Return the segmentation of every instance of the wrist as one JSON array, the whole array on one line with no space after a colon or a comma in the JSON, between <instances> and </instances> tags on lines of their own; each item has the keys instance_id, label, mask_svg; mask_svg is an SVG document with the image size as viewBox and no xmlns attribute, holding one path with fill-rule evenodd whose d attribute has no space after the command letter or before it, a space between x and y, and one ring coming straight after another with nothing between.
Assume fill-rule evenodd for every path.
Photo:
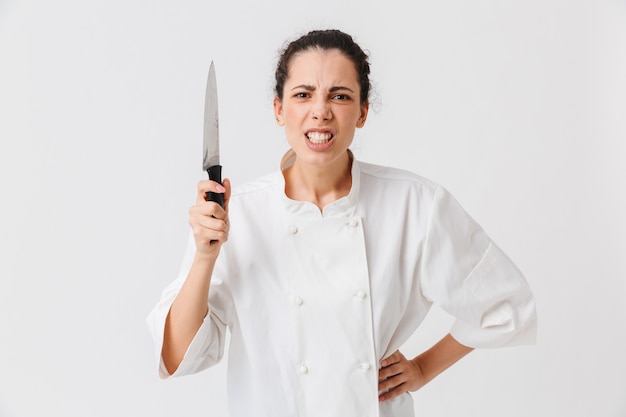
<instances>
[{"instance_id":1,"label":"wrist","mask_svg":"<svg viewBox=\"0 0 626 417\"><path fill-rule=\"evenodd\" d=\"M424 384L430 382L434 377L433 375L432 377L427 374L427 364L422 357L424 355L418 355L418 356L414 358L410 361L421 376L422 380L423 380Z\"/></svg>"},{"instance_id":2,"label":"wrist","mask_svg":"<svg viewBox=\"0 0 626 417\"><path fill-rule=\"evenodd\" d=\"M206 263L213 264L216 260L219 253L220 245L217 241L205 247L197 248L194 255L194 263L201 263L199 264Z\"/></svg>"}]
</instances>

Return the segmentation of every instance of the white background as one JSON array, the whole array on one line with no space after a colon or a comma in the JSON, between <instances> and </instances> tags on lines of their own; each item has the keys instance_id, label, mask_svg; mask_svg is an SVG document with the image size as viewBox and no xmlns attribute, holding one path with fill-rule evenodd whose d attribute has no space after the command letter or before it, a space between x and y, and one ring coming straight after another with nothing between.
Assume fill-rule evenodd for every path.
<instances>
[{"instance_id":1,"label":"white background","mask_svg":"<svg viewBox=\"0 0 626 417\"><path fill-rule=\"evenodd\" d=\"M409 1L317 0L224 1L70 0L41 1L0 1L0 417L45 416L226 416L225 363L199 375L163 382L157 378L152 348L144 319L178 269L188 234L187 211L195 198L195 183L206 176L201 169L202 114L206 76L211 59L216 63L220 99L221 149L225 175L237 184L276 169L286 146L282 131L275 125L271 108L273 67L283 43L311 29L336 27L352 34L362 47L370 51L374 85L373 108L365 128L358 132L353 148L360 160L408 169L445 185L524 272L537 297L540 325L537 346L476 351L414 395L418 416L512 416L625 417L626 409L626 2L614 0L481 0ZM450 319L436 308L403 352L414 356L447 332Z\"/></svg>"}]
</instances>

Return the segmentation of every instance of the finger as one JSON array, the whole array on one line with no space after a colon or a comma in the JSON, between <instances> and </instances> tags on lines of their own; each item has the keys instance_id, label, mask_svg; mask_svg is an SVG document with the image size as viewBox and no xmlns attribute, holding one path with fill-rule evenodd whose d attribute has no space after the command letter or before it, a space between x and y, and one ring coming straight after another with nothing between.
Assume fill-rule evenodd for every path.
<instances>
[{"instance_id":1,"label":"finger","mask_svg":"<svg viewBox=\"0 0 626 417\"><path fill-rule=\"evenodd\" d=\"M227 220L217 219L210 216L203 215L199 216L190 216L189 223L192 229L194 237L197 243L204 245L214 243L212 242L218 240L223 243L227 241L229 232L229 224Z\"/></svg>"},{"instance_id":2,"label":"finger","mask_svg":"<svg viewBox=\"0 0 626 417\"><path fill-rule=\"evenodd\" d=\"M191 216L189 222L193 231L193 233L197 240L204 242L205 241L218 240L225 241L224 236L228 236L229 230L229 225L227 221L209 216Z\"/></svg>"},{"instance_id":3,"label":"finger","mask_svg":"<svg viewBox=\"0 0 626 417\"><path fill-rule=\"evenodd\" d=\"M201 228L208 229L220 232L224 232L228 231L229 226L227 222L223 219L219 219L211 216L195 216L190 219L190 222L193 228Z\"/></svg>"},{"instance_id":4,"label":"finger","mask_svg":"<svg viewBox=\"0 0 626 417\"><path fill-rule=\"evenodd\" d=\"M402 373L405 369L405 367L401 365L403 364L401 363L396 363L380 369L379 372L379 379L381 380L389 378Z\"/></svg>"},{"instance_id":5,"label":"finger","mask_svg":"<svg viewBox=\"0 0 626 417\"><path fill-rule=\"evenodd\" d=\"M213 217L218 219L225 220L227 216L227 212L217 203L212 201L202 201L197 204L189 209L189 214L190 218L195 217Z\"/></svg>"},{"instance_id":6,"label":"finger","mask_svg":"<svg viewBox=\"0 0 626 417\"><path fill-rule=\"evenodd\" d=\"M229 179L228 178L224 178L222 182L222 184L226 191L224 193L224 208L228 213L228 205L231 195L231 183Z\"/></svg>"},{"instance_id":7,"label":"finger","mask_svg":"<svg viewBox=\"0 0 626 417\"><path fill-rule=\"evenodd\" d=\"M196 242L205 245L211 246L218 242L223 243L228 240L228 233L224 231L218 231L216 230L203 228L193 232Z\"/></svg>"},{"instance_id":8,"label":"finger","mask_svg":"<svg viewBox=\"0 0 626 417\"><path fill-rule=\"evenodd\" d=\"M407 376L400 374L380 381L378 385L378 392L381 393L391 390L399 385L404 384L407 380Z\"/></svg>"},{"instance_id":9,"label":"finger","mask_svg":"<svg viewBox=\"0 0 626 417\"><path fill-rule=\"evenodd\" d=\"M379 401L387 401L397 397L409 391L405 388L405 384L400 384L392 389L380 395L379 396Z\"/></svg>"},{"instance_id":10,"label":"finger","mask_svg":"<svg viewBox=\"0 0 626 417\"><path fill-rule=\"evenodd\" d=\"M203 180L198 182L197 187L197 203L199 203L206 200L206 193L210 192L219 193L226 193L226 188L222 185L214 181L210 180Z\"/></svg>"},{"instance_id":11,"label":"finger","mask_svg":"<svg viewBox=\"0 0 626 417\"><path fill-rule=\"evenodd\" d=\"M395 363L399 362L403 357L402 353L398 350L396 350L396 351L386 358L381 361L381 365L384 367L388 366Z\"/></svg>"}]
</instances>

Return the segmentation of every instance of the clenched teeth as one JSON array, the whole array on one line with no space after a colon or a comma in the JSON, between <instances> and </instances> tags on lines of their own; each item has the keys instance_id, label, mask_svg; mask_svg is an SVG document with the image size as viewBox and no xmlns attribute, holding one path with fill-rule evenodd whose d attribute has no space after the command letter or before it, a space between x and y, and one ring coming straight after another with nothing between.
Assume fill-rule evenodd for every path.
<instances>
[{"instance_id":1,"label":"clenched teeth","mask_svg":"<svg viewBox=\"0 0 626 417\"><path fill-rule=\"evenodd\" d=\"M311 132L306 135L309 140L313 143L322 143L326 142L330 140L332 136L330 133Z\"/></svg>"}]
</instances>

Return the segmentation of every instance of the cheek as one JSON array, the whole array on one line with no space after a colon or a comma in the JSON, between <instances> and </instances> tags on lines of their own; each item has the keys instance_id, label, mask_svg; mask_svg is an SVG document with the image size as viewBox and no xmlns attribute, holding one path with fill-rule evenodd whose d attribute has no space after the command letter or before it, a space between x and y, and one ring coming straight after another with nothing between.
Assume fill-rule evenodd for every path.
<instances>
[{"instance_id":1,"label":"cheek","mask_svg":"<svg viewBox=\"0 0 626 417\"><path fill-rule=\"evenodd\" d=\"M282 114L285 119L285 120L289 119L292 113L290 109L291 108L283 108L283 110Z\"/></svg>"},{"instance_id":2,"label":"cheek","mask_svg":"<svg viewBox=\"0 0 626 417\"><path fill-rule=\"evenodd\" d=\"M349 121L350 125L354 127L356 127L361 119L361 115L360 111L358 112L350 112L350 114L346 114L345 120Z\"/></svg>"},{"instance_id":3,"label":"cheek","mask_svg":"<svg viewBox=\"0 0 626 417\"><path fill-rule=\"evenodd\" d=\"M300 108L292 106L288 106L283 108L283 113L284 117L294 119L298 119L296 118L302 117L303 112L304 113L302 108Z\"/></svg>"}]
</instances>

